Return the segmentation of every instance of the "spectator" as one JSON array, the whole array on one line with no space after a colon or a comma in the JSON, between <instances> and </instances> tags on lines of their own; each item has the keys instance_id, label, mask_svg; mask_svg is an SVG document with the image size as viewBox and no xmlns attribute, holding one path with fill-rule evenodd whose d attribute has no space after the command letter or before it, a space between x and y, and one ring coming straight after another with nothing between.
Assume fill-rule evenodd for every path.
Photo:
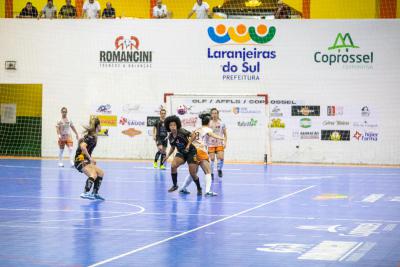
<instances>
[{"instance_id":1,"label":"spectator","mask_svg":"<svg viewBox=\"0 0 400 267\"><path fill-rule=\"evenodd\" d=\"M290 17L291 12L289 7L288 6L284 4L282 0L278 0L277 4L278 4L277 10L276 10L274 15L275 17L275 19L289 19Z\"/></svg>"},{"instance_id":2,"label":"spectator","mask_svg":"<svg viewBox=\"0 0 400 267\"><path fill-rule=\"evenodd\" d=\"M104 9L102 14L102 18L114 18L115 20L116 16L115 14L115 10L112 6L110 2L107 2L106 4L106 8Z\"/></svg>"},{"instance_id":3,"label":"spectator","mask_svg":"<svg viewBox=\"0 0 400 267\"><path fill-rule=\"evenodd\" d=\"M206 19L211 17L211 15L209 12L209 7L208 3L204 2L201 0L196 0L196 2L193 7L192 11L189 13L188 18L190 18L195 12L196 14L197 19Z\"/></svg>"},{"instance_id":4,"label":"spectator","mask_svg":"<svg viewBox=\"0 0 400 267\"><path fill-rule=\"evenodd\" d=\"M47 4L46 5L42 10L39 15L39 17L40 19L43 15L44 17L45 18L52 19L57 17L57 10L55 6L53 4L53 0L48 0Z\"/></svg>"},{"instance_id":5,"label":"spectator","mask_svg":"<svg viewBox=\"0 0 400 267\"><path fill-rule=\"evenodd\" d=\"M77 16L76 8L75 7L71 5L71 0L66 0L66 5L63 5L60 10L59 13L59 18L76 18Z\"/></svg>"},{"instance_id":6,"label":"spectator","mask_svg":"<svg viewBox=\"0 0 400 267\"><path fill-rule=\"evenodd\" d=\"M37 18L38 16L38 12L36 8L36 7L33 6L31 2L27 2L26 5L21 11L18 17L19 18Z\"/></svg>"},{"instance_id":7,"label":"spectator","mask_svg":"<svg viewBox=\"0 0 400 267\"><path fill-rule=\"evenodd\" d=\"M157 2L156 6L153 7L153 18L159 18L157 19L167 18L168 13L166 5L164 5L162 4L162 0L157 0Z\"/></svg>"},{"instance_id":8,"label":"spectator","mask_svg":"<svg viewBox=\"0 0 400 267\"><path fill-rule=\"evenodd\" d=\"M89 0L85 2L83 6L83 13L85 18L94 19L99 18L100 16L100 9L101 11L100 5L97 1L93 0Z\"/></svg>"}]
</instances>

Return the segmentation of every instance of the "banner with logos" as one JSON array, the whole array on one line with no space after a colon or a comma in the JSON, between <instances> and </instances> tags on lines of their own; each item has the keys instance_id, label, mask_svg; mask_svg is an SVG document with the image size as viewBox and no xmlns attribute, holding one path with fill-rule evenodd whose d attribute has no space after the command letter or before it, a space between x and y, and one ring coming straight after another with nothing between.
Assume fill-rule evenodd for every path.
<instances>
[{"instance_id":1,"label":"banner with logos","mask_svg":"<svg viewBox=\"0 0 400 267\"><path fill-rule=\"evenodd\" d=\"M219 112L219 116L222 122L226 125L228 140L225 155L233 160L239 160L246 159L250 161L262 161L264 156L267 152L268 134L266 125L267 119L267 108L265 96L215 95L205 95L201 96L191 95L171 95L168 99L171 114L175 114L179 116L182 122L182 126L188 130L192 131L201 126L200 113L208 113L211 108L217 108Z\"/></svg>"}]
</instances>

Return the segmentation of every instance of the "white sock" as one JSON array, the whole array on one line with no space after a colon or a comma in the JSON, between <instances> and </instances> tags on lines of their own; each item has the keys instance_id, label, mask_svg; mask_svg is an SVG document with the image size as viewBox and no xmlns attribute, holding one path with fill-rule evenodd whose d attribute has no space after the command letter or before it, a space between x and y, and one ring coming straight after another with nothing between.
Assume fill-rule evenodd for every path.
<instances>
[{"instance_id":1,"label":"white sock","mask_svg":"<svg viewBox=\"0 0 400 267\"><path fill-rule=\"evenodd\" d=\"M59 163L63 163L62 162L63 153L64 149L60 149L59 152Z\"/></svg>"},{"instance_id":2,"label":"white sock","mask_svg":"<svg viewBox=\"0 0 400 267\"><path fill-rule=\"evenodd\" d=\"M73 162L73 151L71 146L69 149L68 147L70 161Z\"/></svg>"},{"instance_id":3,"label":"white sock","mask_svg":"<svg viewBox=\"0 0 400 267\"><path fill-rule=\"evenodd\" d=\"M188 175L185 179L182 185L181 191L182 190L183 190L187 188L190 184L192 182L192 178L191 175Z\"/></svg>"},{"instance_id":4,"label":"white sock","mask_svg":"<svg viewBox=\"0 0 400 267\"><path fill-rule=\"evenodd\" d=\"M205 179L206 193L210 192L211 188L211 183L212 177L211 179L211 174L205 174Z\"/></svg>"}]
</instances>

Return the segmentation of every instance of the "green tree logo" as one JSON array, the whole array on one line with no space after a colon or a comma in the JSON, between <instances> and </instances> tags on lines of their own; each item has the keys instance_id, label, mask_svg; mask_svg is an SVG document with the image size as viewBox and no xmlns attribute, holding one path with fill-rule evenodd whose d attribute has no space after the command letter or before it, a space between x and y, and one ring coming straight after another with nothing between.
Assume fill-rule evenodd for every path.
<instances>
[{"instance_id":1,"label":"green tree logo","mask_svg":"<svg viewBox=\"0 0 400 267\"><path fill-rule=\"evenodd\" d=\"M345 33L344 37L342 33L338 33L338 34L333 45L327 49L330 50L338 49L340 53L340 49L345 48L347 52L349 48L359 48L359 46L355 45L349 33Z\"/></svg>"}]
</instances>

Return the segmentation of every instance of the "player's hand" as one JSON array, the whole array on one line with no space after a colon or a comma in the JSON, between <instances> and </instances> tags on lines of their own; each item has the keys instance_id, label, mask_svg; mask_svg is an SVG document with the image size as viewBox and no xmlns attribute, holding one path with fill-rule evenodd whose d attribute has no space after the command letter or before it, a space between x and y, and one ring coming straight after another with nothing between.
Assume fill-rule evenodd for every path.
<instances>
[{"instance_id":1,"label":"player's hand","mask_svg":"<svg viewBox=\"0 0 400 267\"><path fill-rule=\"evenodd\" d=\"M96 161L92 158L91 157L90 162L91 164L96 165Z\"/></svg>"}]
</instances>

